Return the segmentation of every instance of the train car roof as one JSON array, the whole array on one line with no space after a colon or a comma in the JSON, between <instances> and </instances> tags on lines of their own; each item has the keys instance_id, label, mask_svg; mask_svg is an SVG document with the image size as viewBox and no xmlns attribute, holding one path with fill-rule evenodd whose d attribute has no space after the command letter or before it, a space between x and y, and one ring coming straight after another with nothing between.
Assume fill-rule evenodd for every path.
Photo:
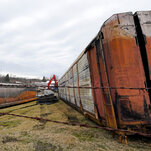
<instances>
[{"instance_id":1,"label":"train car roof","mask_svg":"<svg viewBox=\"0 0 151 151\"><path fill-rule=\"evenodd\" d=\"M99 39L102 35L102 30L101 32L102 29L108 21L109 21L115 16L122 14L129 14L127 13L132 14L132 12L125 12L123 13L118 13L114 14L110 17L104 22L96 36L93 38L87 46L80 54L77 58L67 70L61 77L58 81L59 83L60 79L62 79L64 77L67 72L69 72L69 71L73 66L74 64L78 62L78 61L84 54L85 52L86 54L86 51L90 50L93 45L94 45L95 41Z\"/></svg>"}]
</instances>

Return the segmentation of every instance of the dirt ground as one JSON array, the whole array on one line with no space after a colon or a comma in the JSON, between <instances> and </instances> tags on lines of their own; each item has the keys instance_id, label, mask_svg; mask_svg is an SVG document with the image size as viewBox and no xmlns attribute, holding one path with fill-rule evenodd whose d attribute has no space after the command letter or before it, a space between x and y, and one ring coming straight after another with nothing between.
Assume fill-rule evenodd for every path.
<instances>
[{"instance_id":1,"label":"dirt ground","mask_svg":"<svg viewBox=\"0 0 151 151\"><path fill-rule=\"evenodd\" d=\"M4 116L0 116L0 151L60 151L106 151L104 150L111 151L151 151L151 139L147 138L135 137L128 137L128 144L120 144L118 136L112 137L112 133L108 131L100 129L89 128L85 128L77 126L71 126L42 121L38 121L24 118L20 117L15 117L6 115ZM5 109L1 109L0 112L7 112L17 114L37 117L41 117L54 120L62 121L75 122L86 123L91 125L95 125L93 122L87 119L82 115L60 100L56 103L48 105L42 105L36 104L36 101L16 106L10 107Z\"/></svg>"}]
</instances>

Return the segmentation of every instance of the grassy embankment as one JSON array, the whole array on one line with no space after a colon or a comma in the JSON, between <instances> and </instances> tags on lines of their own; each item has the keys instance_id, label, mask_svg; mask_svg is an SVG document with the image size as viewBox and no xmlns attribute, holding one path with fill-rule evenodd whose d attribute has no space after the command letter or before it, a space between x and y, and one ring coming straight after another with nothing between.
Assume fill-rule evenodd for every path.
<instances>
[{"instance_id":1,"label":"grassy embankment","mask_svg":"<svg viewBox=\"0 0 151 151\"><path fill-rule=\"evenodd\" d=\"M119 143L119 139L117 136L114 138L112 137L112 133L101 129L87 128L80 127L76 126L70 126L61 124L57 124L49 122L32 120L33 119L27 119L20 117L16 117L10 116L4 115L6 116L0 116L0 151L6 151L4 150L13 151L71 151L105 151L103 150L112 151L151 151L151 139L133 137L129 137L127 145ZM0 109L0 112L7 112L17 114L30 116L34 116L51 119L53 120L64 121L77 122L90 124L95 125L94 123L87 119L82 115L63 102L59 100L57 103L49 105L37 105L36 102L32 102L16 106L11 107L4 109Z\"/></svg>"}]
</instances>

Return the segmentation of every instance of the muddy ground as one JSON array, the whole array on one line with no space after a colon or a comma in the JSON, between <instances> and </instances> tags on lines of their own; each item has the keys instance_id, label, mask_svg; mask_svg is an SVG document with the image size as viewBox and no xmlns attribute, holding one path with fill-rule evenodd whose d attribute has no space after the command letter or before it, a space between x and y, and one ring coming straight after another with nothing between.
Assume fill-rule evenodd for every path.
<instances>
[{"instance_id":1,"label":"muddy ground","mask_svg":"<svg viewBox=\"0 0 151 151\"><path fill-rule=\"evenodd\" d=\"M151 151L151 139L147 138L138 137L132 136L134 137L128 137L128 144L126 145L119 142L118 136L112 137L112 133L108 131L100 129L89 128L85 128L76 126L71 126L43 121L38 121L30 119L26 119L21 117L15 117L6 115L4 116L0 116L0 151L106 151L104 150L111 151ZM41 117L54 120L62 121L75 122L86 123L91 125L95 125L93 122L87 119L82 115L60 100L56 103L48 105L42 105L36 104L36 101L16 106L11 107L4 109L0 109L0 112L6 112L28 116Z\"/></svg>"}]
</instances>

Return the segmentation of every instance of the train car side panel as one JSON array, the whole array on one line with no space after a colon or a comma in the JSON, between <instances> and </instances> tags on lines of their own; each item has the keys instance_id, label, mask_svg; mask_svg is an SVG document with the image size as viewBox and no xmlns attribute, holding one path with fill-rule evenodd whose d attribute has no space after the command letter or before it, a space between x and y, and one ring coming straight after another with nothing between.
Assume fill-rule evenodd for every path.
<instances>
[{"instance_id":1,"label":"train car side panel","mask_svg":"<svg viewBox=\"0 0 151 151\"><path fill-rule=\"evenodd\" d=\"M91 84L90 73L88 61L87 54L86 52L79 60L78 62L78 66L79 82L79 87L87 87L91 87ZM94 104L92 96L92 91L91 89L81 88L80 88L80 92L81 104L83 109L90 112L90 113L94 114Z\"/></svg>"},{"instance_id":2,"label":"train car side panel","mask_svg":"<svg viewBox=\"0 0 151 151\"><path fill-rule=\"evenodd\" d=\"M148 70L146 74L149 74L146 76L149 76L149 80L151 80L151 11L140 11L142 12L137 12L135 13L136 29L140 30L138 32L140 33L138 33L140 37L138 38L141 38L139 42L142 53L142 55L147 55L147 56L144 61L146 61L146 62L145 66L149 69L145 69Z\"/></svg>"},{"instance_id":3,"label":"train car side panel","mask_svg":"<svg viewBox=\"0 0 151 151\"><path fill-rule=\"evenodd\" d=\"M69 71L69 85L70 89L69 87L70 95L70 102L73 104L75 104L75 101L73 89L73 71L72 67Z\"/></svg>"},{"instance_id":4,"label":"train car side panel","mask_svg":"<svg viewBox=\"0 0 151 151\"><path fill-rule=\"evenodd\" d=\"M74 82L74 88L75 86L74 90L75 96L75 101L77 106L80 107L80 94L78 86L79 87L78 73L77 64L78 63L74 64L73 68Z\"/></svg>"},{"instance_id":5,"label":"train car side panel","mask_svg":"<svg viewBox=\"0 0 151 151\"><path fill-rule=\"evenodd\" d=\"M89 63L90 69L91 75L90 73L91 78L92 88L99 87L100 87L100 78L98 70L98 66L96 58L96 53L95 46L91 47L87 52L89 57L88 57L89 59ZM104 102L104 97L102 91L102 89L92 89L93 94L93 98L95 106L95 115L97 119L103 120L105 119Z\"/></svg>"},{"instance_id":6,"label":"train car side panel","mask_svg":"<svg viewBox=\"0 0 151 151\"><path fill-rule=\"evenodd\" d=\"M143 121L149 119L149 99L147 90L142 91L139 88L145 88L145 80L146 80L139 47L138 46L135 37L137 36L136 34L134 21L132 13L124 13L122 14L113 15L104 25L102 29L104 36L103 42L106 64L107 62L107 70L109 78L110 87L117 87L117 89L111 89L113 101L115 107L116 105L119 124L120 127L124 126L139 123ZM132 88L136 88L138 89L119 89L119 87Z\"/></svg>"}]
</instances>

